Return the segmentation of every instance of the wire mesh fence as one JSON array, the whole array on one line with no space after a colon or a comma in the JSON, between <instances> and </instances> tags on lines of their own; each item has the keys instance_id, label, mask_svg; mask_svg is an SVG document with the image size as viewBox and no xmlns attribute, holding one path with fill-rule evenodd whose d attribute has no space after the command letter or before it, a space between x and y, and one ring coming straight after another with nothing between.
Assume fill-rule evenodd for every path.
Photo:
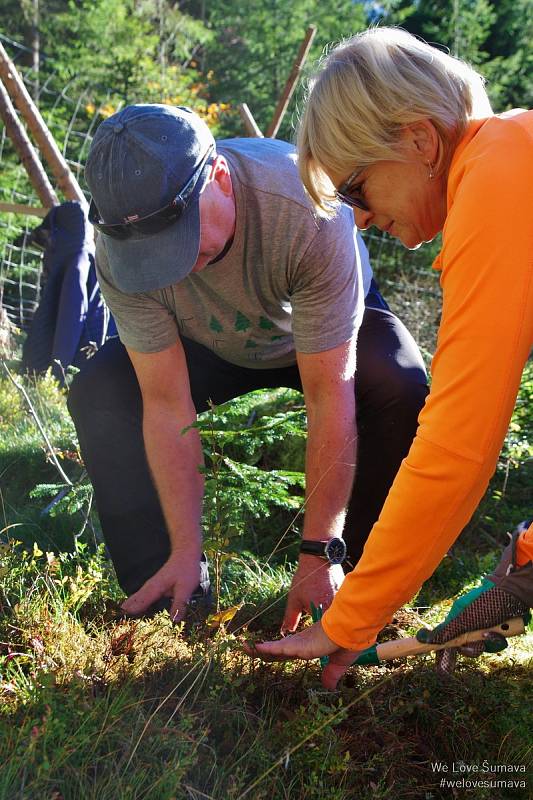
<instances>
[{"instance_id":1,"label":"wire mesh fence","mask_svg":"<svg viewBox=\"0 0 533 800\"><path fill-rule=\"evenodd\" d=\"M88 95L70 96L69 86L63 84L53 66L46 58L42 58L38 75L28 64L31 54L30 49L0 33L0 40L23 78L28 91L40 109L45 121L70 168L78 180L83 186L83 165L99 116L96 108L90 116L86 111ZM0 301L10 320L19 328L26 329L39 302L41 290L43 253L31 240L30 232L41 222L38 216L0 211ZM0 184L0 203L35 208L41 205L6 131L4 124L0 128L0 166L2 173Z\"/></svg>"},{"instance_id":2,"label":"wire mesh fence","mask_svg":"<svg viewBox=\"0 0 533 800\"><path fill-rule=\"evenodd\" d=\"M394 311L400 315L421 347L428 360L434 349L434 338L438 321L439 291L438 281L430 266L437 249L436 244L426 245L416 251L407 251L397 240L378 232L366 231L364 236L370 255L373 269L384 295ZM67 162L84 189L83 168L94 132L102 116L99 109L91 106L89 97L84 93L73 97L69 92L70 83L64 86L51 63L43 59L38 76L27 63L30 52L28 48L0 34L0 40L22 75L29 92L39 105L44 118ZM19 328L26 329L39 302L42 278L42 252L31 241L30 232L40 223L38 217L0 211L0 301L12 322ZM0 129L0 168L3 176L0 185L0 202L36 206L40 205L3 125Z\"/></svg>"},{"instance_id":3,"label":"wire mesh fence","mask_svg":"<svg viewBox=\"0 0 533 800\"><path fill-rule=\"evenodd\" d=\"M3 248L0 265L0 301L10 320L18 327L24 330L28 327L40 299L42 267L42 252L30 246L25 246L24 242L28 237L31 225L27 220L22 228L16 224L6 225L7 231L12 231L15 236L13 241L6 241Z\"/></svg>"}]
</instances>

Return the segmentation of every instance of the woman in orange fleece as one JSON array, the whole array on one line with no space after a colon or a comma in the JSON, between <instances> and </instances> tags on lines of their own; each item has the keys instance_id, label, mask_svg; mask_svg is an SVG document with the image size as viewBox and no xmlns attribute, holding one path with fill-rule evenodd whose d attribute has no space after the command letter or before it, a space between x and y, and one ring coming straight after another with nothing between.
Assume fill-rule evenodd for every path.
<instances>
[{"instance_id":1,"label":"woman in orange fleece","mask_svg":"<svg viewBox=\"0 0 533 800\"><path fill-rule=\"evenodd\" d=\"M401 466L357 567L348 575L322 621L280 641L257 644L256 653L267 659L331 657L323 673L323 683L332 689L359 652L373 644L377 634L401 605L410 600L437 566L476 509L495 469L533 338L533 112L520 110L493 115L481 78L469 66L397 29L373 28L344 42L327 56L312 83L299 134L300 173L319 215L331 215L339 201L352 205L358 227L377 226L413 249L443 232L442 248L433 266L439 271L443 295L442 318L432 370L432 384L412 447ZM494 574L434 632L426 632L429 640L446 641L462 631L498 624L510 616L525 614L533 602L533 527L517 535Z\"/></svg>"}]
</instances>

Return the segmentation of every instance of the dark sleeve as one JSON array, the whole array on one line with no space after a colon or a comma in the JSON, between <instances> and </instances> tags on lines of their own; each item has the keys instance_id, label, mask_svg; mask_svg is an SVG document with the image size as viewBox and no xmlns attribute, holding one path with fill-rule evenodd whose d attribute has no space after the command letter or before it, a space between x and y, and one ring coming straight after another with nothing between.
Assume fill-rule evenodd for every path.
<instances>
[{"instance_id":1,"label":"dark sleeve","mask_svg":"<svg viewBox=\"0 0 533 800\"><path fill-rule=\"evenodd\" d=\"M73 363L78 349L83 330L88 309L87 282L90 265L90 259L88 251L84 249L77 254L70 257L65 271L60 293L52 352L53 372L61 381L62 375L62 369L54 362L59 361L63 370Z\"/></svg>"}]
</instances>

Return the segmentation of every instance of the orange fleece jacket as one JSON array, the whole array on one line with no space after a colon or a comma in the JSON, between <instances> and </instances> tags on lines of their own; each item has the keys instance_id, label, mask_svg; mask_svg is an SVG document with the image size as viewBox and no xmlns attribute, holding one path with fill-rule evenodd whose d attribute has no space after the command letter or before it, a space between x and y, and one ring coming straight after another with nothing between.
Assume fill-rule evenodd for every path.
<instances>
[{"instance_id":1,"label":"orange fleece jacket","mask_svg":"<svg viewBox=\"0 0 533 800\"><path fill-rule=\"evenodd\" d=\"M411 599L440 562L474 512L492 476L510 420L525 364L533 343L533 111L517 111L470 122L451 163L447 187L447 209L442 248L433 266L442 273L443 307L436 351L432 364L432 384L411 449L404 459L357 567L347 577L322 621L328 637L344 648L359 650L373 644L380 629L390 620L397 609Z\"/></svg>"}]
</instances>

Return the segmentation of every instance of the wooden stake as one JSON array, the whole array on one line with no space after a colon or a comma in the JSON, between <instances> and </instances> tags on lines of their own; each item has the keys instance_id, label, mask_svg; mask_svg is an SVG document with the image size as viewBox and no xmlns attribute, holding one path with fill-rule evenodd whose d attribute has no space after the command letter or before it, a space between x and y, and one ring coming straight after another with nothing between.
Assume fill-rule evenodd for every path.
<instances>
[{"instance_id":1,"label":"wooden stake","mask_svg":"<svg viewBox=\"0 0 533 800\"><path fill-rule=\"evenodd\" d=\"M303 66L308 54L316 32L316 26L310 25L307 30L306 35L301 45L283 92L275 110L274 115L265 135L270 138L275 138L287 109Z\"/></svg>"},{"instance_id":2,"label":"wooden stake","mask_svg":"<svg viewBox=\"0 0 533 800\"><path fill-rule=\"evenodd\" d=\"M79 185L67 164L39 111L30 96L20 76L2 44L0 42L0 78L3 82L12 100L26 121L27 125L37 144L42 155L49 165L60 189L68 200L76 200L86 206L86 199Z\"/></svg>"},{"instance_id":3,"label":"wooden stake","mask_svg":"<svg viewBox=\"0 0 533 800\"><path fill-rule=\"evenodd\" d=\"M60 203L39 159L38 155L16 113L4 85L0 81L0 115L4 122L8 135L19 155L22 163L39 198L46 208L50 208Z\"/></svg>"},{"instance_id":4,"label":"wooden stake","mask_svg":"<svg viewBox=\"0 0 533 800\"><path fill-rule=\"evenodd\" d=\"M8 203L0 202L0 212L11 213L34 216L44 218L48 212L49 208L43 208L28 206L24 204Z\"/></svg>"},{"instance_id":5,"label":"wooden stake","mask_svg":"<svg viewBox=\"0 0 533 800\"><path fill-rule=\"evenodd\" d=\"M246 102L238 105L239 112L245 128L249 136L259 138L263 138L263 134L259 128Z\"/></svg>"}]
</instances>

